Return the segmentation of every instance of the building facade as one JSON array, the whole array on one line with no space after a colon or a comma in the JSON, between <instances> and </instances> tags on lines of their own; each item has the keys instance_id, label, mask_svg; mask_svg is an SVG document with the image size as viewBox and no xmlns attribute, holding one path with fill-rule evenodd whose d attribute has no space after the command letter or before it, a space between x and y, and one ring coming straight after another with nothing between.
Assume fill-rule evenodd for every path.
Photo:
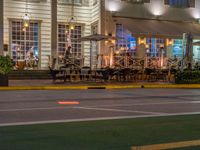
<instances>
[{"instance_id":1,"label":"building facade","mask_svg":"<svg viewBox=\"0 0 200 150\"><path fill-rule=\"evenodd\" d=\"M200 1L196 0L108 0L105 5L106 9L106 20L113 20L106 23L106 28L105 33L111 33L117 37L116 46L116 52L119 53L119 51L127 50L137 54L135 55L141 58L142 57L147 57L151 59L157 59L158 66L161 67L164 65L167 66L167 60L174 58L179 58L180 60L189 55L191 55L187 57L192 57L193 61L192 63L200 63L200 48L197 44L189 47L188 43L189 37L191 41L192 40L191 44L200 40ZM148 67L149 60L146 60L146 67Z\"/></svg>"},{"instance_id":2,"label":"building facade","mask_svg":"<svg viewBox=\"0 0 200 150\"><path fill-rule=\"evenodd\" d=\"M3 39L3 44L6 49L4 49L4 54L9 54L14 61L23 60L28 56L29 51L33 52L33 53L39 60L39 68L44 69L48 68L49 62L52 57L57 57L62 56L68 44L71 44L73 53L74 56L78 58L84 58L84 65L88 65L89 61L89 57L90 43L78 41L79 38L83 36L89 35L92 33L92 29L100 31L100 1L86 0L43 0L4 0L3 3L3 21ZM71 33L71 40L69 43L69 23L72 16L75 22L75 29ZM24 18L23 18L26 13L30 17L28 22L29 26L24 31Z\"/></svg>"},{"instance_id":3,"label":"building facade","mask_svg":"<svg viewBox=\"0 0 200 150\"><path fill-rule=\"evenodd\" d=\"M163 59L175 57L182 59L187 52L187 44L184 40L184 35L187 40L189 33L192 38L192 42L196 42L200 40L200 26L199 22L200 14L200 0L5 0L0 2L1 11L0 28L0 53L6 55L8 53L15 62L27 59L31 52L38 60L38 69L47 69L54 57L58 59L63 57L68 46L72 47L71 52L74 58L81 61L81 66L88 66L100 63L100 67L109 65L113 66L113 56L123 50L133 52L133 55L138 57L159 58L159 68L165 63ZM80 41L81 37L97 33L108 35L115 38L114 40L104 41L96 45L96 50L91 52L92 43L88 41ZM193 51L191 55L196 62L200 62L200 46L193 46ZM28 27L24 29L24 17L28 13ZM73 30L69 29L73 19L75 25ZM97 61L99 56L101 56L101 60ZM148 65L146 61L146 68Z\"/></svg>"}]
</instances>

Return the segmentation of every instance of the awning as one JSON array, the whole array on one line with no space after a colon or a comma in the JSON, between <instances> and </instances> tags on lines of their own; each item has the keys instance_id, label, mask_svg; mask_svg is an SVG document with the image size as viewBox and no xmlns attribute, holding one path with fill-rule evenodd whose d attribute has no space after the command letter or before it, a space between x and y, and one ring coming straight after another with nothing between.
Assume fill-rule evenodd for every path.
<instances>
[{"instance_id":1,"label":"awning","mask_svg":"<svg viewBox=\"0 0 200 150\"><path fill-rule=\"evenodd\" d=\"M93 35L85 36L80 38L79 40L82 41L98 41L107 40L113 37L110 36L101 34L95 34Z\"/></svg>"},{"instance_id":2,"label":"awning","mask_svg":"<svg viewBox=\"0 0 200 150\"><path fill-rule=\"evenodd\" d=\"M154 36L163 37L161 36L170 37L177 37L181 38L183 34L183 33L187 33L191 32L192 36L198 38L200 38L200 24L196 23L187 22L169 21L165 21L142 19L123 18L119 17L116 17L114 18L117 24L118 23L124 25L133 35L138 36L142 35L149 36Z\"/></svg>"},{"instance_id":3,"label":"awning","mask_svg":"<svg viewBox=\"0 0 200 150\"><path fill-rule=\"evenodd\" d=\"M200 41L196 42L194 42L193 45L196 46L200 46Z\"/></svg>"}]
</instances>

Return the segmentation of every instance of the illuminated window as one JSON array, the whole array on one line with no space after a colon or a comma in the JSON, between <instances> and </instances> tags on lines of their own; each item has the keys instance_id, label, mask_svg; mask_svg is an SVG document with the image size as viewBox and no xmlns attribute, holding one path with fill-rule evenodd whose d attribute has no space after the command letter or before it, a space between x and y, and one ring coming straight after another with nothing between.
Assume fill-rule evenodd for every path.
<instances>
[{"instance_id":1,"label":"illuminated window","mask_svg":"<svg viewBox=\"0 0 200 150\"><path fill-rule=\"evenodd\" d=\"M186 8L189 7L195 7L195 0L165 0L165 2L163 2L167 5L174 7Z\"/></svg>"},{"instance_id":2,"label":"illuminated window","mask_svg":"<svg viewBox=\"0 0 200 150\"><path fill-rule=\"evenodd\" d=\"M183 40L181 39L174 39L173 50L173 55L180 58L182 57L182 52L183 44Z\"/></svg>"},{"instance_id":3,"label":"illuminated window","mask_svg":"<svg viewBox=\"0 0 200 150\"><path fill-rule=\"evenodd\" d=\"M61 24L59 24L58 27L58 55L61 56L59 55L64 55L65 49L66 49L68 44L69 44L69 25ZM81 48L81 41L77 40L81 38L82 28L80 25L76 25L74 30L71 30L71 41L70 45L72 46L72 53L73 57L77 57L81 58L82 53Z\"/></svg>"},{"instance_id":4,"label":"illuminated window","mask_svg":"<svg viewBox=\"0 0 200 150\"><path fill-rule=\"evenodd\" d=\"M26 59L27 53L31 51L35 54L34 55L38 57L39 53L39 23L37 22L31 22L29 23L29 27L26 28L26 30L23 30L23 22L21 21L11 21L11 56L14 61L16 61L19 59Z\"/></svg>"},{"instance_id":5,"label":"illuminated window","mask_svg":"<svg viewBox=\"0 0 200 150\"><path fill-rule=\"evenodd\" d=\"M197 61L200 65L200 46L198 45L194 45L193 48L193 54L194 54L193 58L195 61L196 63ZM196 42L200 42L199 40L194 40L193 42L195 43Z\"/></svg>"},{"instance_id":6,"label":"illuminated window","mask_svg":"<svg viewBox=\"0 0 200 150\"><path fill-rule=\"evenodd\" d=\"M128 46L128 50L131 51L135 50L136 48L136 38L132 36L131 32L124 28L123 25L120 24L116 24L116 47L119 48L127 48Z\"/></svg>"},{"instance_id":7,"label":"illuminated window","mask_svg":"<svg viewBox=\"0 0 200 150\"><path fill-rule=\"evenodd\" d=\"M148 52L149 56L156 57L158 57L160 52L160 48L162 44L164 47L165 40L162 38L146 38L146 42L148 46Z\"/></svg>"}]
</instances>

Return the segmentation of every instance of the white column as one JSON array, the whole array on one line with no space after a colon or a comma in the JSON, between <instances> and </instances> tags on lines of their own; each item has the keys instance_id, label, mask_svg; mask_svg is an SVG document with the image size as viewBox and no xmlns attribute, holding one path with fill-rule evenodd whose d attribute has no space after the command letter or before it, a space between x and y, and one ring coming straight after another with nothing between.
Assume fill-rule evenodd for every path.
<instances>
[{"instance_id":1,"label":"white column","mask_svg":"<svg viewBox=\"0 0 200 150\"><path fill-rule=\"evenodd\" d=\"M57 0L51 0L51 54L52 58L56 58L55 57L57 58Z\"/></svg>"},{"instance_id":2,"label":"white column","mask_svg":"<svg viewBox=\"0 0 200 150\"><path fill-rule=\"evenodd\" d=\"M0 0L0 55L3 55L3 50L4 46L2 45L4 45L3 38L4 30L3 29L3 25L4 11L3 6L4 8L3 2L4 4L4 0Z\"/></svg>"}]
</instances>

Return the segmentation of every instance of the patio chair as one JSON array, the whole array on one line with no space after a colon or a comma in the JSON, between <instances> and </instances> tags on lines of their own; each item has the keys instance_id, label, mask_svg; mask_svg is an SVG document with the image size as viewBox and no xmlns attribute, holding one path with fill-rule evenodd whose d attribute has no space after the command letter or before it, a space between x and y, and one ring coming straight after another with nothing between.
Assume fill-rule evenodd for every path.
<instances>
[{"instance_id":1,"label":"patio chair","mask_svg":"<svg viewBox=\"0 0 200 150\"><path fill-rule=\"evenodd\" d=\"M63 82L66 82L66 74L65 70L54 70L50 67L49 66L50 73L52 77L53 83L56 83L56 80L61 80L62 81L63 79Z\"/></svg>"},{"instance_id":2,"label":"patio chair","mask_svg":"<svg viewBox=\"0 0 200 150\"><path fill-rule=\"evenodd\" d=\"M80 77L82 81L88 80L87 81L91 78L90 68L88 67L83 67L81 70Z\"/></svg>"}]
</instances>

